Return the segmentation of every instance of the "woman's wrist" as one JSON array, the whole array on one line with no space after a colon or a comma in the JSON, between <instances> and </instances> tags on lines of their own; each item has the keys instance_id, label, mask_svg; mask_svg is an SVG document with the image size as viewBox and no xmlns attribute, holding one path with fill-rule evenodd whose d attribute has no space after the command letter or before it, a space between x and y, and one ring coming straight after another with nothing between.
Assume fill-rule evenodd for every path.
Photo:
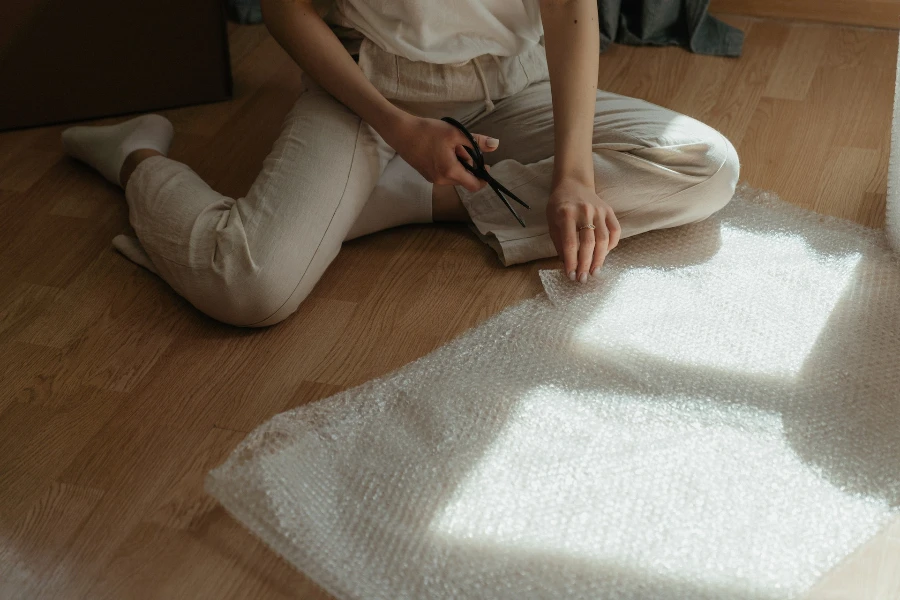
<instances>
[{"instance_id":1,"label":"woman's wrist","mask_svg":"<svg viewBox=\"0 0 900 600\"><path fill-rule=\"evenodd\" d=\"M574 166L566 168L556 168L554 171L552 186L555 188L561 185L575 185L587 187L595 189L595 182L592 160L589 166Z\"/></svg>"},{"instance_id":2,"label":"woman's wrist","mask_svg":"<svg viewBox=\"0 0 900 600\"><path fill-rule=\"evenodd\" d=\"M389 102L386 102L386 106L381 107L375 111L370 119L363 117L387 143L396 149L395 145L399 139L407 134L413 126L417 117L401 109Z\"/></svg>"}]
</instances>

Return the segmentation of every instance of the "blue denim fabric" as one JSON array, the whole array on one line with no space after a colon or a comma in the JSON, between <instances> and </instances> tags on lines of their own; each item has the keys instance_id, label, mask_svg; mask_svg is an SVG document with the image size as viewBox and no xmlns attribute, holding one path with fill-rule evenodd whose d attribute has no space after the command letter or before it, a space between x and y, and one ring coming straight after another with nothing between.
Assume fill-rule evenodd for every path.
<instances>
[{"instance_id":1,"label":"blue denim fabric","mask_svg":"<svg viewBox=\"0 0 900 600\"><path fill-rule=\"evenodd\" d=\"M226 2L229 18L239 23L246 24L256 24L262 22L262 14L259 0L227 0Z\"/></svg>"}]
</instances>

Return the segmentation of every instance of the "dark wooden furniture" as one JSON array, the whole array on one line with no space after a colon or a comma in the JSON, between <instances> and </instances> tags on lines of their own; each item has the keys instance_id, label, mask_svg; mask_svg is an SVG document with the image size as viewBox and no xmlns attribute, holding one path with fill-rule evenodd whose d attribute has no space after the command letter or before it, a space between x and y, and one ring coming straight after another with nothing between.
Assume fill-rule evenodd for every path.
<instances>
[{"instance_id":1,"label":"dark wooden furniture","mask_svg":"<svg viewBox=\"0 0 900 600\"><path fill-rule=\"evenodd\" d=\"M153 110L228 99L232 89L224 11L220 0L79 0L16 0L0 3L0 130Z\"/></svg>"}]
</instances>

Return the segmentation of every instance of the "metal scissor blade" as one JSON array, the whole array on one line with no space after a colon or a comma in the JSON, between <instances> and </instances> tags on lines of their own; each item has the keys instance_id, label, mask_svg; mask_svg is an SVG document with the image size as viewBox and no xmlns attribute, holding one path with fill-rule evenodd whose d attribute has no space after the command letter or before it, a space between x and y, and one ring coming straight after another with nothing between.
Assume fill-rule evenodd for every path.
<instances>
[{"instance_id":1,"label":"metal scissor blade","mask_svg":"<svg viewBox=\"0 0 900 600\"><path fill-rule=\"evenodd\" d=\"M480 178L490 183L494 189L500 191L511 198L518 203L526 208L530 209L530 206L519 198L513 193L491 176L483 164L483 158L479 156L469 147L464 147L477 167L469 170L474 174Z\"/></svg>"},{"instance_id":2,"label":"metal scissor blade","mask_svg":"<svg viewBox=\"0 0 900 600\"><path fill-rule=\"evenodd\" d=\"M514 209L509 203L504 196L496 186L496 182L491 181L489 184L494 191L508 209L513 215L522 227L526 227L526 224Z\"/></svg>"},{"instance_id":3,"label":"metal scissor blade","mask_svg":"<svg viewBox=\"0 0 900 600\"><path fill-rule=\"evenodd\" d=\"M520 199L514 194L498 182L491 177L493 184L497 189L517 202L526 208L530 209L530 206Z\"/></svg>"}]
</instances>

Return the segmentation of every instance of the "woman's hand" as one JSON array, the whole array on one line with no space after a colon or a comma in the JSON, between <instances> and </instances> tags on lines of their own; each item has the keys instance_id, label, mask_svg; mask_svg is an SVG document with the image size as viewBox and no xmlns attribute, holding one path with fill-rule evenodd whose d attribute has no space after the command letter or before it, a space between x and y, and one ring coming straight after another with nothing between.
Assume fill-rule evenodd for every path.
<instances>
[{"instance_id":1,"label":"woman's hand","mask_svg":"<svg viewBox=\"0 0 900 600\"><path fill-rule=\"evenodd\" d=\"M384 139L396 150L398 154L430 182L439 185L460 185L471 192L481 189L486 183L468 172L456 157L461 157L471 164L471 159L462 147L470 144L464 134L455 127L443 121L436 119L409 116ZM499 141L494 138L472 133L482 152L490 152L497 149Z\"/></svg>"},{"instance_id":2,"label":"woman's hand","mask_svg":"<svg viewBox=\"0 0 900 600\"><path fill-rule=\"evenodd\" d=\"M561 179L553 188L547 208L547 216L550 234L559 255L563 259L565 271L571 280L586 282L588 274L594 275L602 265L608 252L615 248L619 242L621 229L613 210L596 193L593 187L573 179ZM583 228L588 225L593 225L595 229Z\"/></svg>"}]
</instances>

